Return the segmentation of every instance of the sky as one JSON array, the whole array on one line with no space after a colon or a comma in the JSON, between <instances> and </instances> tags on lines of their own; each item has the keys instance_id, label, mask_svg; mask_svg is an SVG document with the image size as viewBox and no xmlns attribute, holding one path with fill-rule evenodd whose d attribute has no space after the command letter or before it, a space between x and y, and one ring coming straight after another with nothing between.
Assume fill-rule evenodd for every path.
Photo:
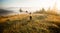
<instances>
[{"instance_id":1,"label":"sky","mask_svg":"<svg viewBox=\"0 0 60 33\"><path fill-rule=\"evenodd\" d=\"M53 8L54 4L56 3L57 8L60 10L60 0L0 0L0 7L3 8L15 7L30 7L30 11L31 10L35 10L43 8L47 9L50 8L48 7ZM23 9L25 10L25 8ZM26 8L27 9L29 8ZM35 8L36 9L34 9L34 8Z\"/></svg>"}]
</instances>

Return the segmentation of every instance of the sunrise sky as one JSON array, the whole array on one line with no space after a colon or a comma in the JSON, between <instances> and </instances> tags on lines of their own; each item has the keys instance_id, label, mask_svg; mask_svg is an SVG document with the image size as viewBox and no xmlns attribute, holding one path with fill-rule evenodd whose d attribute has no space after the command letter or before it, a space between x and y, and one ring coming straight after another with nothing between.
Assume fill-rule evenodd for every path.
<instances>
[{"instance_id":1,"label":"sunrise sky","mask_svg":"<svg viewBox=\"0 0 60 33\"><path fill-rule=\"evenodd\" d=\"M56 6L57 6L58 9L60 9L60 0L0 0L0 6L1 8L9 8L9 7L32 7L31 9L36 10L42 8L48 9L50 7L50 8L53 8L53 7L55 3L57 4ZM33 8L33 7L35 7ZM34 8L36 8L34 9ZM27 8L28 9L28 8Z\"/></svg>"}]
</instances>

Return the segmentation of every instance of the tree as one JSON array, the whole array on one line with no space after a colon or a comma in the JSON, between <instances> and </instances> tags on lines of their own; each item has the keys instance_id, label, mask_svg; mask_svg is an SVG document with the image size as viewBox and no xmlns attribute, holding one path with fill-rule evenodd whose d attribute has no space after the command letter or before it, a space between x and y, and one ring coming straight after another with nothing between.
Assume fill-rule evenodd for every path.
<instances>
[{"instance_id":1,"label":"tree","mask_svg":"<svg viewBox=\"0 0 60 33\"><path fill-rule=\"evenodd\" d=\"M29 20L32 20L32 16L30 11L29 15L30 14L29 18L31 19Z\"/></svg>"},{"instance_id":2,"label":"tree","mask_svg":"<svg viewBox=\"0 0 60 33\"><path fill-rule=\"evenodd\" d=\"M43 7L41 11L43 11L44 13L45 9Z\"/></svg>"},{"instance_id":3,"label":"tree","mask_svg":"<svg viewBox=\"0 0 60 33\"><path fill-rule=\"evenodd\" d=\"M25 12L28 13L28 11Z\"/></svg>"},{"instance_id":4,"label":"tree","mask_svg":"<svg viewBox=\"0 0 60 33\"><path fill-rule=\"evenodd\" d=\"M35 13L39 13L42 14L46 13L45 9L43 8L40 10L35 12Z\"/></svg>"},{"instance_id":5,"label":"tree","mask_svg":"<svg viewBox=\"0 0 60 33\"><path fill-rule=\"evenodd\" d=\"M23 10L21 9L18 11L23 12Z\"/></svg>"}]
</instances>

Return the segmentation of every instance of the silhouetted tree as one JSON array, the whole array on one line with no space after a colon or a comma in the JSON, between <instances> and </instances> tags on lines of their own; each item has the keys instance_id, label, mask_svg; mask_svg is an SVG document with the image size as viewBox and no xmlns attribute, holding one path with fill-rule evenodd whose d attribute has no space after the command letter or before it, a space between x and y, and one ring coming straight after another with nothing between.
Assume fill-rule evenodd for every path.
<instances>
[{"instance_id":1,"label":"silhouetted tree","mask_svg":"<svg viewBox=\"0 0 60 33\"><path fill-rule=\"evenodd\" d=\"M30 15L29 17L31 21L32 19L31 12L29 13Z\"/></svg>"},{"instance_id":2,"label":"silhouetted tree","mask_svg":"<svg viewBox=\"0 0 60 33\"><path fill-rule=\"evenodd\" d=\"M28 13L28 11L25 12Z\"/></svg>"},{"instance_id":3,"label":"silhouetted tree","mask_svg":"<svg viewBox=\"0 0 60 33\"><path fill-rule=\"evenodd\" d=\"M46 13L45 9L43 8L40 10L35 12L35 13L39 13L43 14Z\"/></svg>"},{"instance_id":4,"label":"silhouetted tree","mask_svg":"<svg viewBox=\"0 0 60 33\"><path fill-rule=\"evenodd\" d=\"M18 11L23 12L23 10L21 9Z\"/></svg>"},{"instance_id":5,"label":"silhouetted tree","mask_svg":"<svg viewBox=\"0 0 60 33\"><path fill-rule=\"evenodd\" d=\"M45 9L43 7L41 11L40 9L40 13L46 13Z\"/></svg>"},{"instance_id":6,"label":"silhouetted tree","mask_svg":"<svg viewBox=\"0 0 60 33\"><path fill-rule=\"evenodd\" d=\"M43 7L41 11L45 11L45 9Z\"/></svg>"}]
</instances>

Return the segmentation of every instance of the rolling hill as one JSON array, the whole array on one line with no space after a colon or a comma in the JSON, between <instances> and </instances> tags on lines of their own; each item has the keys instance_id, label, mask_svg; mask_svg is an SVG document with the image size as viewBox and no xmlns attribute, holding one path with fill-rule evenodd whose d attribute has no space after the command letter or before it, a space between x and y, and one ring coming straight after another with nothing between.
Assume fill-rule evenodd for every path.
<instances>
[{"instance_id":1,"label":"rolling hill","mask_svg":"<svg viewBox=\"0 0 60 33\"><path fill-rule=\"evenodd\" d=\"M60 16L56 15L52 15L44 14L31 14L32 18L32 20L30 20L30 15L28 14L19 14L17 15L7 16L3 17L5 16L1 17L0 18L0 32L3 33L60 33Z\"/></svg>"}]
</instances>

